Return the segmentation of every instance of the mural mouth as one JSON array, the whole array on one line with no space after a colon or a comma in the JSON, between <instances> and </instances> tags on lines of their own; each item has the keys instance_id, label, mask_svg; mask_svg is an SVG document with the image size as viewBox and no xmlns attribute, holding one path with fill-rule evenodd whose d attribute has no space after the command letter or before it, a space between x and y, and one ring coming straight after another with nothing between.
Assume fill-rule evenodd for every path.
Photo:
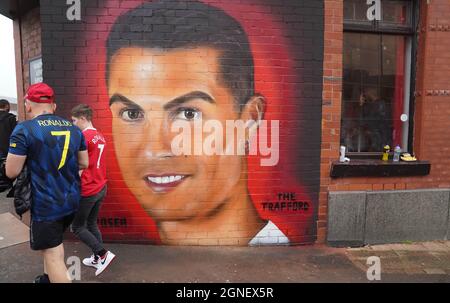
<instances>
[{"instance_id":1,"label":"mural mouth","mask_svg":"<svg viewBox=\"0 0 450 303\"><path fill-rule=\"evenodd\" d=\"M166 174L168 175L147 175L144 179L149 187L155 192L158 193L165 193L170 191L174 189L183 182L185 179L191 175L170 174Z\"/></svg>"}]
</instances>

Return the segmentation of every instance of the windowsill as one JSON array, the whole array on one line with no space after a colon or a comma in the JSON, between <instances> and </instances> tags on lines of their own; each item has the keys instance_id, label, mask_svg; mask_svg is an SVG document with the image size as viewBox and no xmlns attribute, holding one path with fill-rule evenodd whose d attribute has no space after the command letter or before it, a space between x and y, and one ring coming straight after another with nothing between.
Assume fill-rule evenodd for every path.
<instances>
[{"instance_id":1,"label":"windowsill","mask_svg":"<svg viewBox=\"0 0 450 303\"><path fill-rule=\"evenodd\" d=\"M408 176L424 176L430 174L431 165L429 161L421 161L407 162L403 161L395 162L391 160L387 162L377 159L353 159L349 162L342 163L338 161L333 162L332 165L330 175L333 178L358 177L385 177Z\"/></svg>"}]
</instances>

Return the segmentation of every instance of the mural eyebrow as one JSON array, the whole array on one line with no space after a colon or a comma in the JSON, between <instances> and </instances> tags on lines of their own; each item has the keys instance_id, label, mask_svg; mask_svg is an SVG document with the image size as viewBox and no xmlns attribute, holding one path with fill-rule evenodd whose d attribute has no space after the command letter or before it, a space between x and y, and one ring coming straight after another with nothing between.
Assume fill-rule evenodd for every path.
<instances>
[{"instance_id":1,"label":"mural eyebrow","mask_svg":"<svg viewBox=\"0 0 450 303\"><path fill-rule=\"evenodd\" d=\"M190 101L194 99L202 99L212 104L216 103L214 99L208 94L204 92L200 91L193 91L178 97L168 102L168 103L163 106L164 110L167 110L174 107Z\"/></svg>"},{"instance_id":2,"label":"mural eyebrow","mask_svg":"<svg viewBox=\"0 0 450 303\"><path fill-rule=\"evenodd\" d=\"M126 97L118 93L115 93L110 99L109 103L110 107L113 103L120 102L126 105L126 106L133 107L141 109L141 107L137 104Z\"/></svg>"}]
</instances>

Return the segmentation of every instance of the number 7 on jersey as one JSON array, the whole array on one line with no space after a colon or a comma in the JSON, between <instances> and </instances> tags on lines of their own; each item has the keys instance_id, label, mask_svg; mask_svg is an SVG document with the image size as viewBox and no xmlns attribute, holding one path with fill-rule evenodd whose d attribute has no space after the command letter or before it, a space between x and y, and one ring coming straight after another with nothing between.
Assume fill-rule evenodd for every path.
<instances>
[{"instance_id":1,"label":"number 7 on jersey","mask_svg":"<svg viewBox=\"0 0 450 303\"><path fill-rule=\"evenodd\" d=\"M63 167L66 161L68 151L70 140L70 131L51 131L51 135L54 136L65 136L64 146L63 149L60 163L58 169L58 170Z\"/></svg>"},{"instance_id":2,"label":"number 7 on jersey","mask_svg":"<svg viewBox=\"0 0 450 303\"><path fill-rule=\"evenodd\" d=\"M100 152L97 163L97 168L100 168L100 162L104 149L105 144L98 144L98 148L100 149Z\"/></svg>"}]
</instances>

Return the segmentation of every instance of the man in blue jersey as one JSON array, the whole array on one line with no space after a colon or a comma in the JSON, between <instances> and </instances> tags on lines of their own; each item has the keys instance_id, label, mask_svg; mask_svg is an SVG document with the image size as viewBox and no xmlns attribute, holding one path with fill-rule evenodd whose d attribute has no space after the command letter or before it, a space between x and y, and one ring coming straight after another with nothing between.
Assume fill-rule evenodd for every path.
<instances>
[{"instance_id":1,"label":"man in blue jersey","mask_svg":"<svg viewBox=\"0 0 450 303\"><path fill-rule=\"evenodd\" d=\"M26 111L33 119L18 124L11 135L9 151L6 162L6 175L13 180L18 176L24 165L27 165L30 175L32 196L31 209L30 244L32 249L42 251L44 263L44 275L38 276L35 281L39 283L57 283L70 281L64 259L63 233L71 223L79 205L80 195L80 179L78 171L88 167L88 155L83 135L79 129L67 120L54 115L56 107L53 89L44 83L39 83L29 87L25 99Z\"/></svg>"}]
</instances>

